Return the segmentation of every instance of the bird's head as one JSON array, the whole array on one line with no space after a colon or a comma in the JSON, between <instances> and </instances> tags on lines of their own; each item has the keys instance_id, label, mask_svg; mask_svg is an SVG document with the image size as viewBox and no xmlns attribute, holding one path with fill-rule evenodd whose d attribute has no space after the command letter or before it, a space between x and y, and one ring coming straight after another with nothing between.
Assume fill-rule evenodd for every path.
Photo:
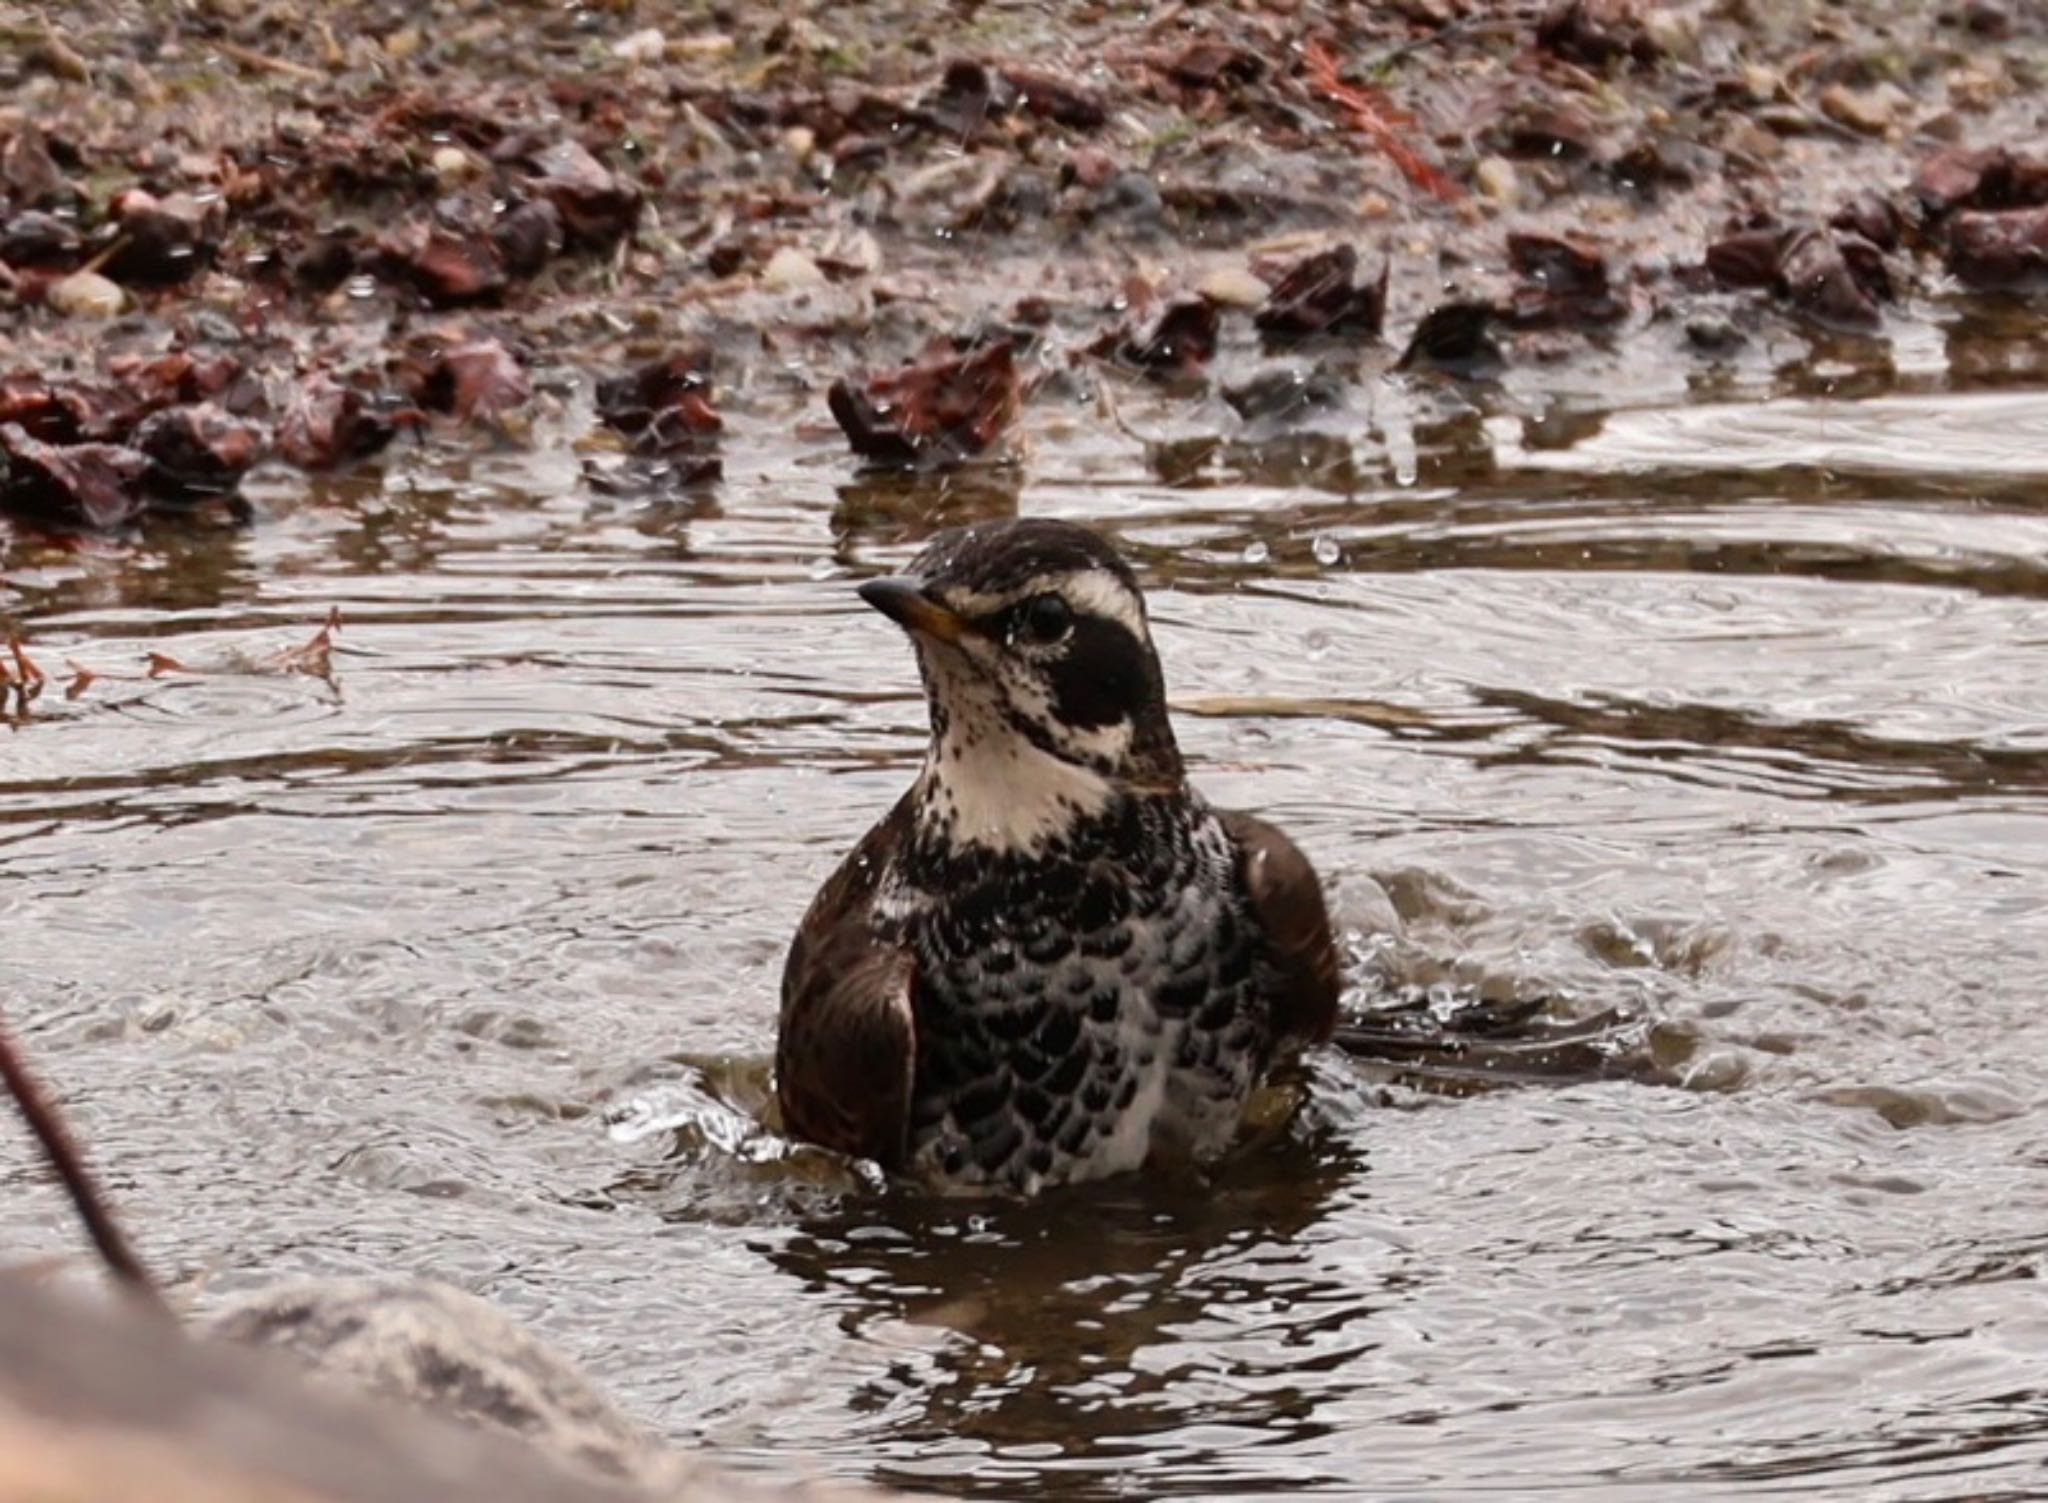
<instances>
[{"instance_id":1,"label":"bird's head","mask_svg":"<svg viewBox=\"0 0 2048 1503\"><path fill-rule=\"evenodd\" d=\"M1116 791L1163 791L1179 787L1181 771L1142 595L1130 568L1104 539L1083 527L1056 521L1030 519L944 533L922 552L904 575L868 581L859 591L867 602L906 628L915 643L933 723L930 777L940 795L951 800L967 832L986 830L986 844L1030 845L1065 810L1099 805Z\"/></svg>"}]
</instances>

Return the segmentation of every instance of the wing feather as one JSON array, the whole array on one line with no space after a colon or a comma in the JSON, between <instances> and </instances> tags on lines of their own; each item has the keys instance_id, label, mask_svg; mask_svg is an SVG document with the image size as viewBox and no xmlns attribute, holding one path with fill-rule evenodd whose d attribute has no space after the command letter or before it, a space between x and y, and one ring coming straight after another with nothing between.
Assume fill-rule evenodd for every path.
<instances>
[{"instance_id":1,"label":"wing feather","mask_svg":"<svg viewBox=\"0 0 2048 1503\"><path fill-rule=\"evenodd\" d=\"M1263 935L1275 984L1271 1000L1275 1038L1279 1044L1326 1041L1335 1027L1341 985L1339 960L1320 881L1310 861L1283 832L1250 814L1226 811L1221 815L1240 852L1241 871L1255 918Z\"/></svg>"},{"instance_id":2,"label":"wing feather","mask_svg":"<svg viewBox=\"0 0 2048 1503\"><path fill-rule=\"evenodd\" d=\"M908 948L885 937L876 921L875 901L882 870L907 821L907 806L902 806L874 828L821 889L799 928L784 968L776 1063L776 1087L785 1130L793 1136L895 1169L904 1158L916 1051L912 998L916 967Z\"/></svg>"}]
</instances>

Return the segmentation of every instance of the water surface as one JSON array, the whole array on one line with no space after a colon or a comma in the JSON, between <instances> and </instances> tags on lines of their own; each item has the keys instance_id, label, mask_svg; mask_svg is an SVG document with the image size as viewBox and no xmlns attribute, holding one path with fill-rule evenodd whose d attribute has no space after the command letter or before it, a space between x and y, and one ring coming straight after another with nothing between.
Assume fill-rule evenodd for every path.
<instances>
[{"instance_id":1,"label":"water surface","mask_svg":"<svg viewBox=\"0 0 2048 1503\"><path fill-rule=\"evenodd\" d=\"M259 485L253 530L162 530L132 545L5 540L0 601L47 669L75 659L101 675L74 701L53 689L5 729L0 808L10 1015L73 1112L150 1253L201 1301L294 1274L404 1269L457 1280L535 1322L669 1437L776 1474L824 1471L966 1497L2032 1497L2048 1474L2048 1101L2048 389L1965 313L1876 374L1762 360L1623 402L1526 380L1464 394L1375 383L1306 431L1262 432L1129 391L1115 433L1085 403L1037 407L1023 463L938 482L866 476L768 390L735 394L723 487L661 502L598 496L579 479L574 409L541 424L534 452L437 442L313 491L281 472ZM1606 1018L1607 1070L1558 1070L1510 1090L1318 1057L1307 1111L1198 1186L1121 1183L1014 1207L877 1190L759 1126L782 946L816 883L912 775L923 725L908 649L852 593L944 522L1015 512L1087 520L1121 537L1147 577L1184 746L1206 792L1284 822L1326 873L1353 958L1352 1006L1544 997L1553 1023ZM17 1146L0 1163L10 1256L74 1248L64 1210ZM262 671L335 606L344 616L329 678ZM201 671L144 677L151 651Z\"/></svg>"}]
</instances>

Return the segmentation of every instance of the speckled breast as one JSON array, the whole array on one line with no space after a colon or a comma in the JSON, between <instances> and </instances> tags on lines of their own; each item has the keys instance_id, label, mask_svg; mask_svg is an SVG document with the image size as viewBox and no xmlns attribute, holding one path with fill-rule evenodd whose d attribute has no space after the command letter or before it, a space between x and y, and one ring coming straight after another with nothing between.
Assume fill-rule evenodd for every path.
<instances>
[{"instance_id":1,"label":"speckled breast","mask_svg":"<svg viewBox=\"0 0 2048 1503\"><path fill-rule=\"evenodd\" d=\"M1267 1005L1257 991L1255 953L1232 845L1221 823L1199 803L1129 799L1034 859L932 848L912 855L904 925L921 963L915 999L918 1041L909 1153L914 1169L944 1183L1031 1188L1136 1169L1155 1148L1204 1157L1227 1145L1270 1047Z\"/></svg>"}]
</instances>

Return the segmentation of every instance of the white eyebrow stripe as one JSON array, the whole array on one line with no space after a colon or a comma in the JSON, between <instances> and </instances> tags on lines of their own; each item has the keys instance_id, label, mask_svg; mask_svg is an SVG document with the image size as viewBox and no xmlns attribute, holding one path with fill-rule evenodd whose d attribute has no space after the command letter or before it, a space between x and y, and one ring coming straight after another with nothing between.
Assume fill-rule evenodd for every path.
<instances>
[{"instance_id":1,"label":"white eyebrow stripe","mask_svg":"<svg viewBox=\"0 0 2048 1503\"><path fill-rule=\"evenodd\" d=\"M1140 643L1149 643L1150 639L1141 601L1137 594L1115 575L1105 569L1093 569L1084 573L1066 576L1063 580L1047 583L1044 588L1057 588L1078 613L1094 615L1123 624Z\"/></svg>"},{"instance_id":2,"label":"white eyebrow stripe","mask_svg":"<svg viewBox=\"0 0 2048 1503\"><path fill-rule=\"evenodd\" d=\"M1075 611L1120 623L1142 643L1151 643L1140 596L1113 572L1097 567L1074 572L1038 575L1001 594L972 591L949 592L949 605L968 617L992 614L1037 594L1059 593Z\"/></svg>"}]
</instances>

